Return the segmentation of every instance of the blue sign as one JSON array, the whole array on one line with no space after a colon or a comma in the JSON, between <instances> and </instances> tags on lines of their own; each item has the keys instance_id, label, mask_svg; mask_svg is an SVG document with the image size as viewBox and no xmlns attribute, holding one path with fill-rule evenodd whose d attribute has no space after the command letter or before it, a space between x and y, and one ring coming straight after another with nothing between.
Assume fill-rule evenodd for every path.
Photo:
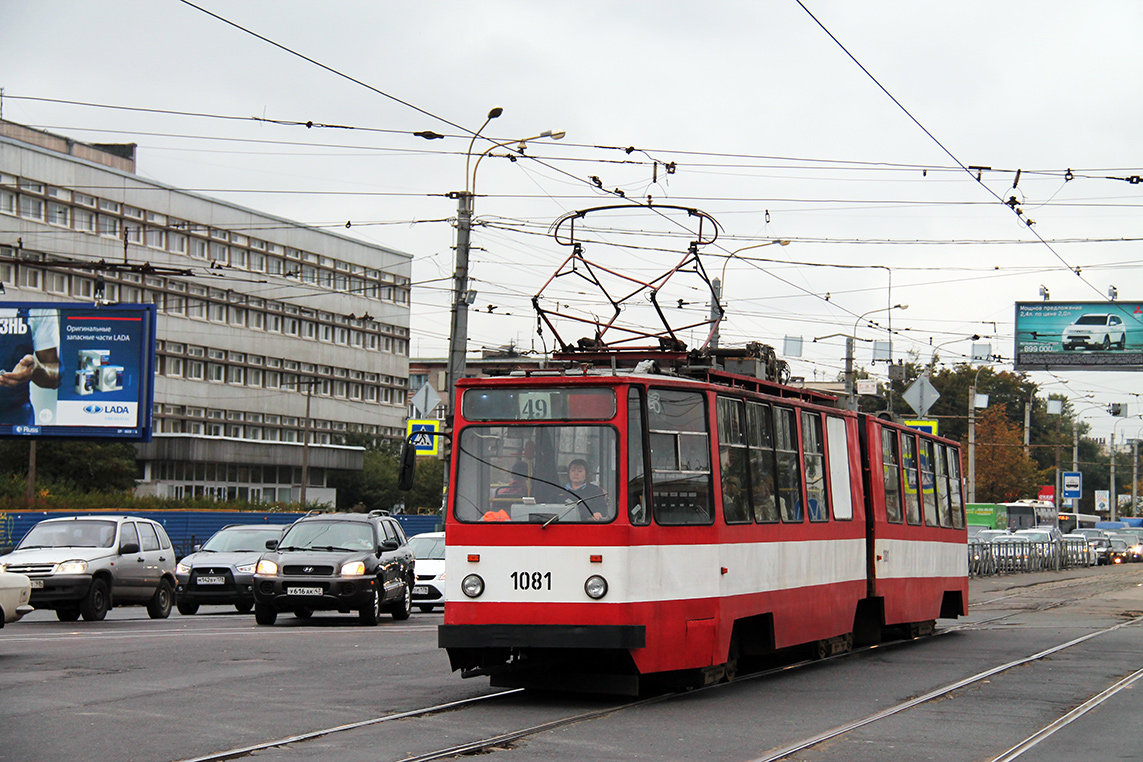
<instances>
[{"instance_id":1,"label":"blue sign","mask_svg":"<svg viewBox=\"0 0 1143 762\"><path fill-rule=\"evenodd\" d=\"M1082 472L1064 472L1062 477L1063 481L1063 498L1068 499L1078 499L1082 498Z\"/></svg>"},{"instance_id":2,"label":"blue sign","mask_svg":"<svg viewBox=\"0 0 1143 762\"><path fill-rule=\"evenodd\" d=\"M108 305L32 302L1 302L0 307L0 437L106 437L146 441L151 438L156 312L154 305L120 304Z\"/></svg>"}]
</instances>

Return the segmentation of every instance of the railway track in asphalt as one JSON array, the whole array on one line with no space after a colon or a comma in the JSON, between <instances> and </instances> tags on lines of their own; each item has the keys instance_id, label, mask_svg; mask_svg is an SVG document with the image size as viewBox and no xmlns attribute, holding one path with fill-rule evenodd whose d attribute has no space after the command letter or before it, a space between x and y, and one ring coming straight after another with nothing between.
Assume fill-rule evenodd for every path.
<instances>
[{"instance_id":1,"label":"railway track in asphalt","mask_svg":"<svg viewBox=\"0 0 1143 762\"><path fill-rule=\"evenodd\" d=\"M553 712L552 718L402 757L400 762L423 762L491 752L511 747L515 743L579 723L599 721L616 714L709 691L717 691L740 684L861 655L877 649L897 648L918 641L905 639L859 648L823 659L807 659L741 675L734 680L691 690L662 694L569 713ZM1046 659L1109 634L1143 624L1143 614L1110 626L1104 627L948 683L913 698L774 749L750 762L775 762L844 737L869 726L987 683L997 676ZM307 743L372 727L468 710L506 701L525 692L521 689L512 689L405 711L391 713L356 722L309 731L181 760L177 762L221 762L284 747L304 751ZM992 762L1010 762L1143 678L1143 669L1116 680L992 760ZM1017 616L1037 613L1077 603L1091 597L1091 585L1105 591L1136 586L1133 580L1121 579L1112 581L1088 580L1062 582L1054 589L1068 589L1088 583L1088 594L1045 602L989 618L941 628L926 639L938 638L955 632L974 629ZM1007 602L1047 590L1045 585L1023 587L1017 592L984 603Z\"/></svg>"}]
</instances>

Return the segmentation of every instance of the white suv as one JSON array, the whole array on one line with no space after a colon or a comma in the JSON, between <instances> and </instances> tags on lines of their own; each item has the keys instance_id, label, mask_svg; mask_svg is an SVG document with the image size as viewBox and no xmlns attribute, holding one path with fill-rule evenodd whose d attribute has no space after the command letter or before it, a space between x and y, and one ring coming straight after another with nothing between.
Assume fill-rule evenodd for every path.
<instances>
[{"instance_id":1,"label":"white suv","mask_svg":"<svg viewBox=\"0 0 1143 762\"><path fill-rule=\"evenodd\" d=\"M1121 317L1113 314L1099 313L1083 314L1064 330L1062 340L1064 350L1072 350L1078 347L1108 350L1114 347L1121 350L1125 348L1126 331Z\"/></svg>"},{"instance_id":2,"label":"white suv","mask_svg":"<svg viewBox=\"0 0 1143 762\"><path fill-rule=\"evenodd\" d=\"M174 549L162 526L152 520L131 516L101 515L48 519L33 526L10 554L0 557L0 570L25 575L31 582L31 605L37 608L54 609L60 621L76 621L80 616L89 621L103 620L111 606L130 604L145 605L150 618L168 618L172 606L176 581Z\"/></svg>"}]
</instances>

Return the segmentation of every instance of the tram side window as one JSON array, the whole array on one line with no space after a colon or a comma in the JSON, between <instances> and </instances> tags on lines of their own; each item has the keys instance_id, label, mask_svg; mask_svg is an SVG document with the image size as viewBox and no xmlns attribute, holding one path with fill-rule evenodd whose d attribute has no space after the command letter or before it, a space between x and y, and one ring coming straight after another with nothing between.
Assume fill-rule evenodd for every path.
<instances>
[{"instance_id":1,"label":"tram side window","mask_svg":"<svg viewBox=\"0 0 1143 762\"><path fill-rule=\"evenodd\" d=\"M921 523L919 488L919 482L916 453L915 436L902 434L901 439L902 467L904 479L904 500L906 512L906 519L909 524L917 525Z\"/></svg>"},{"instance_id":2,"label":"tram side window","mask_svg":"<svg viewBox=\"0 0 1143 762\"><path fill-rule=\"evenodd\" d=\"M936 445L936 481L935 479L937 507L940 525L947 528L952 526L951 512L949 502L948 479L946 461L946 447L942 445Z\"/></svg>"},{"instance_id":3,"label":"tram side window","mask_svg":"<svg viewBox=\"0 0 1143 762\"><path fill-rule=\"evenodd\" d=\"M963 529L965 525L964 514L964 508L961 489L960 451L955 448L948 448L948 456L947 461L949 484L949 492L953 527L957 529Z\"/></svg>"},{"instance_id":4,"label":"tram side window","mask_svg":"<svg viewBox=\"0 0 1143 762\"><path fill-rule=\"evenodd\" d=\"M762 403L748 402L746 406L747 422L747 439L749 452L752 501L755 521L761 523L771 523L780 521L780 508L785 508L785 500L776 500L775 471L775 459L772 415L770 406Z\"/></svg>"},{"instance_id":5,"label":"tram side window","mask_svg":"<svg viewBox=\"0 0 1143 762\"><path fill-rule=\"evenodd\" d=\"M787 522L802 522L801 481L795 415L794 409L777 407L773 409L774 417L778 491L782 521Z\"/></svg>"},{"instance_id":6,"label":"tram side window","mask_svg":"<svg viewBox=\"0 0 1143 762\"><path fill-rule=\"evenodd\" d=\"M921 438L920 443L920 460L921 492L924 509L925 525L930 526L938 526L937 499L935 488L935 476L934 472L935 460L933 442Z\"/></svg>"},{"instance_id":7,"label":"tram side window","mask_svg":"<svg viewBox=\"0 0 1143 762\"><path fill-rule=\"evenodd\" d=\"M824 441L820 414L802 411L802 427L803 461L806 485L807 509L806 513L811 521L828 521L828 508L824 462Z\"/></svg>"},{"instance_id":8,"label":"tram side window","mask_svg":"<svg viewBox=\"0 0 1143 762\"><path fill-rule=\"evenodd\" d=\"M629 520L632 525L646 525L650 523L649 501L646 488L643 429L644 418L639 390L631 386L628 393L628 471L629 475L628 496L628 503Z\"/></svg>"},{"instance_id":9,"label":"tram side window","mask_svg":"<svg viewBox=\"0 0 1143 762\"><path fill-rule=\"evenodd\" d=\"M892 523L899 523L903 522L900 489L900 475L899 471L897 434L894 430L887 428L881 428L883 477L886 515L888 521Z\"/></svg>"},{"instance_id":10,"label":"tram side window","mask_svg":"<svg viewBox=\"0 0 1143 762\"><path fill-rule=\"evenodd\" d=\"M650 389L647 403L651 453L652 505L657 523L669 525L709 524L712 520L710 447L704 394L664 389Z\"/></svg>"},{"instance_id":11,"label":"tram side window","mask_svg":"<svg viewBox=\"0 0 1143 762\"><path fill-rule=\"evenodd\" d=\"M749 486L747 474L748 457L744 424L744 404L742 400L719 397L716 401L723 512L725 522L731 524L751 522L751 512Z\"/></svg>"},{"instance_id":12,"label":"tram side window","mask_svg":"<svg viewBox=\"0 0 1143 762\"><path fill-rule=\"evenodd\" d=\"M845 419L830 415L826 420L826 428L828 451L830 494L834 520L849 520L853 518L852 486L850 479L849 440L847 434L847 425Z\"/></svg>"}]
</instances>

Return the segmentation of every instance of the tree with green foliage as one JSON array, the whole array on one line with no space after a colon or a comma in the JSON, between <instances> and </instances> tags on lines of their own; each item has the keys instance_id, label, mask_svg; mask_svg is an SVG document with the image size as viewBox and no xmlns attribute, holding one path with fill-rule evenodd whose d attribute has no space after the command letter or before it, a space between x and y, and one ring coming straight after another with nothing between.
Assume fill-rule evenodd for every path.
<instances>
[{"instance_id":1,"label":"tree with green foliage","mask_svg":"<svg viewBox=\"0 0 1143 762\"><path fill-rule=\"evenodd\" d=\"M135 448L130 443L44 438L36 441L36 491L113 492L129 493L135 487L137 472ZM0 474L13 480L26 480L29 460L29 440L0 440Z\"/></svg>"},{"instance_id":2,"label":"tree with green foliage","mask_svg":"<svg viewBox=\"0 0 1143 762\"><path fill-rule=\"evenodd\" d=\"M1015 424L1007 417L1006 405L991 405L980 415L976 427L976 498L978 502L991 503L1009 502L1024 498L1035 497L1039 487L1048 477L1024 451L1022 427Z\"/></svg>"}]
</instances>

